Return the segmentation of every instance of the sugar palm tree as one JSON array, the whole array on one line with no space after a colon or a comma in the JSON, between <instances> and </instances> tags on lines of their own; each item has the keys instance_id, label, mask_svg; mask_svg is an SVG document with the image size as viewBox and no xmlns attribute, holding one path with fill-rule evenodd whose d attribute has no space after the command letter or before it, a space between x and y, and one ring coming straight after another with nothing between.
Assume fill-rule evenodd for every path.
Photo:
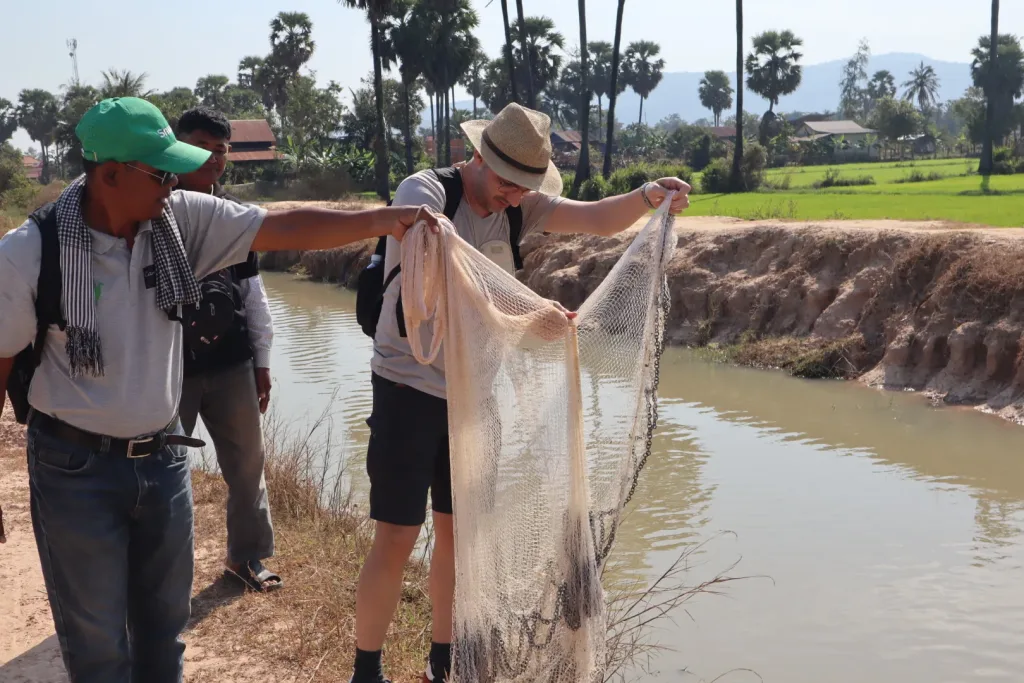
<instances>
[{"instance_id":1,"label":"sugar palm tree","mask_svg":"<svg viewBox=\"0 0 1024 683\"><path fill-rule=\"evenodd\" d=\"M405 140L406 162L406 174L411 175L414 169L413 133L410 101L412 92L418 92L418 85L422 72L422 56L426 49L423 38L425 32L413 21L414 17L408 12L404 12L395 18L395 23L390 36L392 46L399 62L399 70L403 91L405 120L403 133ZM433 110L431 114L433 126Z\"/></svg>"},{"instance_id":2,"label":"sugar palm tree","mask_svg":"<svg viewBox=\"0 0 1024 683\"><path fill-rule=\"evenodd\" d=\"M590 44L589 53L591 60L591 88L598 101L598 125L597 138L599 143L601 138L601 126L603 115L603 108L602 98L606 95L610 95L612 63L612 44L602 41L595 41Z\"/></svg>"},{"instance_id":3,"label":"sugar palm tree","mask_svg":"<svg viewBox=\"0 0 1024 683\"><path fill-rule=\"evenodd\" d=\"M509 80L511 89L512 101L517 103L519 100L516 83L515 72L515 63L513 55L513 47L507 0L501 0L501 5L503 16L503 25L505 37L505 60L509 75Z\"/></svg>"},{"instance_id":4,"label":"sugar palm tree","mask_svg":"<svg viewBox=\"0 0 1024 683\"><path fill-rule=\"evenodd\" d=\"M478 117L478 100L482 96L484 87L484 82L488 65L490 60L484 52L478 49L471 62L469 68L463 76L460 83L473 98L473 115L474 119Z\"/></svg>"},{"instance_id":5,"label":"sugar palm tree","mask_svg":"<svg viewBox=\"0 0 1024 683\"><path fill-rule=\"evenodd\" d=\"M100 88L101 98L130 97L146 98L154 92L145 87L145 82L148 76L146 73L135 73L129 70L112 69L100 72L103 82Z\"/></svg>"},{"instance_id":6,"label":"sugar palm tree","mask_svg":"<svg viewBox=\"0 0 1024 683\"><path fill-rule=\"evenodd\" d=\"M516 50L514 57L517 63L517 74L520 79L529 83L534 92L534 105L530 108L536 108L537 95L551 87L558 77L563 59L559 52L564 49L564 38L555 28L554 22L546 17L525 17L525 33L522 25L517 19L512 28L515 33L525 35L526 55L522 48ZM529 76L525 75L529 64Z\"/></svg>"},{"instance_id":7,"label":"sugar palm tree","mask_svg":"<svg viewBox=\"0 0 1024 683\"><path fill-rule=\"evenodd\" d=\"M620 80L620 57L621 37L625 0L618 0L616 26L612 57L611 80L605 150L603 169L603 174L606 179L610 177L612 166L612 154L614 143L614 133L615 111L617 95L620 91L620 82L623 87L625 82Z\"/></svg>"},{"instance_id":8,"label":"sugar palm tree","mask_svg":"<svg viewBox=\"0 0 1024 683\"><path fill-rule=\"evenodd\" d=\"M533 109L536 109L536 94L533 81L532 51L529 49L527 39L527 29L522 0L516 0L518 20L518 34L526 77L525 75L527 90L527 106Z\"/></svg>"},{"instance_id":9,"label":"sugar palm tree","mask_svg":"<svg viewBox=\"0 0 1024 683\"><path fill-rule=\"evenodd\" d=\"M938 101L939 79L933 67L922 63L910 73L910 79L903 84L905 90L903 99L912 102L916 100L922 113L927 110Z\"/></svg>"},{"instance_id":10,"label":"sugar palm tree","mask_svg":"<svg viewBox=\"0 0 1024 683\"><path fill-rule=\"evenodd\" d=\"M714 119L714 124L717 128L721 123L721 113L732 106L732 99L733 89L728 75L722 71L706 71L699 85L699 97L702 105L712 111Z\"/></svg>"},{"instance_id":11,"label":"sugar palm tree","mask_svg":"<svg viewBox=\"0 0 1024 683\"><path fill-rule=\"evenodd\" d=\"M581 104L579 112L580 120L581 147L578 160L576 172L572 188L572 195L576 196L582 183L590 178L589 141L590 95L591 97L586 18L586 0L578 0L580 39L580 100Z\"/></svg>"},{"instance_id":12,"label":"sugar palm tree","mask_svg":"<svg viewBox=\"0 0 1024 683\"><path fill-rule=\"evenodd\" d=\"M993 152L993 143L995 136L996 109L994 93L989 92L986 98L986 116L983 140L983 146L981 158L979 165L979 174L990 175L994 167ZM996 68L999 42L999 15L1000 7L999 0L992 0L991 11L990 53L989 60L990 78L994 73Z\"/></svg>"},{"instance_id":13,"label":"sugar palm tree","mask_svg":"<svg viewBox=\"0 0 1024 683\"><path fill-rule=\"evenodd\" d=\"M637 41L629 45L626 52L627 67L626 72L628 85L640 96L640 112L638 122L643 123L643 106L646 99L662 80L665 63L663 59L656 59L660 53L660 46L656 43L649 41Z\"/></svg>"},{"instance_id":14,"label":"sugar palm tree","mask_svg":"<svg viewBox=\"0 0 1024 683\"><path fill-rule=\"evenodd\" d=\"M741 80L737 89L736 106L736 133L731 182L733 189L739 189L742 184L741 163L743 152L743 100L744 90ZM736 57L736 73L739 79L743 73L744 63L743 0L736 0L736 34L737 38Z\"/></svg>"},{"instance_id":15,"label":"sugar palm tree","mask_svg":"<svg viewBox=\"0 0 1024 683\"><path fill-rule=\"evenodd\" d=\"M778 105L780 97L794 92L799 86L802 79L802 68L799 63L803 55L797 50L804 42L789 30L780 32L768 31L756 37L753 42L753 51L746 60L747 86L770 102L769 113L774 114L774 107Z\"/></svg>"},{"instance_id":16,"label":"sugar palm tree","mask_svg":"<svg viewBox=\"0 0 1024 683\"><path fill-rule=\"evenodd\" d=\"M390 200L389 172L389 157L387 148L384 109L383 72L385 65L382 59L383 37L382 25L386 17L393 9L396 0L338 0L343 6L365 11L371 28L371 50L373 62L376 115L376 132L374 140L376 189L378 196L385 200Z\"/></svg>"}]
</instances>

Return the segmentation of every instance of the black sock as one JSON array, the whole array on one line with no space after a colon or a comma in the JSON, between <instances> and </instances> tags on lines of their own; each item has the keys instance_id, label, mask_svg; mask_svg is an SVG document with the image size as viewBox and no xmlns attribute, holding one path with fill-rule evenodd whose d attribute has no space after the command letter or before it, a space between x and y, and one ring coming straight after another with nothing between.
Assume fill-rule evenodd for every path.
<instances>
[{"instance_id":1,"label":"black sock","mask_svg":"<svg viewBox=\"0 0 1024 683\"><path fill-rule=\"evenodd\" d=\"M352 683L378 683L385 680L383 675L382 660L382 651L378 650L373 652L364 651L357 648L356 652L353 677L352 678Z\"/></svg>"},{"instance_id":2,"label":"black sock","mask_svg":"<svg viewBox=\"0 0 1024 683\"><path fill-rule=\"evenodd\" d=\"M430 667L435 681L439 683L447 680L451 669L451 645L448 643L444 644L432 643L429 658Z\"/></svg>"}]
</instances>

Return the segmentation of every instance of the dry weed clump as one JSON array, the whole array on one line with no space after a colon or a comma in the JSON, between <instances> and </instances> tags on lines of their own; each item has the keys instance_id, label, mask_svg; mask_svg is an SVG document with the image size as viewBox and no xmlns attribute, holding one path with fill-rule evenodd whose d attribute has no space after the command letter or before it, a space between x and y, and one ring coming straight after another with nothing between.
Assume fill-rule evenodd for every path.
<instances>
[{"instance_id":1,"label":"dry weed clump","mask_svg":"<svg viewBox=\"0 0 1024 683\"><path fill-rule=\"evenodd\" d=\"M323 419L304 435L296 435L274 421L266 428L266 475L276 539L275 557L267 563L285 580L285 588L270 594L242 594L219 578L223 556L205 578L210 584L194 602L193 627L216 641L234 638L239 649L273 660L274 665L294 672L300 681L348 682L354 654L355 594L359 573L372 541L372 525L366 514L353 504L345 486L344 468L330 444L330 435ZM421 672L430 641L427 567L420 556L408 565L402 599L389 636L384 663L397 680L405 680ZM226 487L209 464L194 475L197 544L212 537L223 548L223 515Z\"/></svg>"},{"instance_id":2,"label":"dry weed clump","mask_svg":"<svg viewBox=\"0 0 1024 683\"><path fill-rule=\"evenodd\" d=\"M740 365L767 369L782 369L797 377L809 379L852 379L865 370L866 344L862 335L855 334L837 340L809 337L802 338L789 336L766 338L758 338L745 334L738 344L725 349L725 358Z\"/></svg>"}]
</instances>

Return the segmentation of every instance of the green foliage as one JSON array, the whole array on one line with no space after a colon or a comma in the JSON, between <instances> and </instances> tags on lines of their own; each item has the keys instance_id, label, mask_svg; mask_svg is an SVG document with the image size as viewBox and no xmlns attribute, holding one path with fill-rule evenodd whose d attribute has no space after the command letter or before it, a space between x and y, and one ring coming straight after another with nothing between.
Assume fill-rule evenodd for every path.
<instances>
[{"instance_id":1,"label":"green foliage","mask_svg":"<svg viewBox=\"0 0 1024 683\"><path fill-rule=\"evenodd\" d=\"M155 93L151 90L146 89L145 84L148 75L144 73L135 73L130 70L111 69L101 72L103 82L100 88L101 99L121 97L131 97L146 98Z\"/></svg>"},{"instance_id":2,"label":"green foliage","mask_svg":"<svg viewBox=\"0 0 1024 683\"><path fill-rule=\"evenodd\" d=\"M657 58L660 53L660 46L656 43L650 41L642 40L629 44L624 56L622 76L625 85L633 89L636 94L641 97L641 122L643 102L661 82L666 60Z\"/></svg>"},{"instance_id":3,"label":"green foliage","mask_svg":"<svg viewBox=\"0 0 1024 683\"><path fill-rule=\"evenodd\" d=\"M850 177L842 177L838 169L828 168L824 178L813 185L816 189L821 189L833 187L847 187L873 185L875 184L875 179L869 175Z\"/></svg>"},{"instance_id":4,"label":"green foliage","mask_svg":"<svg viewBox=\"0 0 1024 683\"><path fill-rule=\"evenodd\" d=\"M16 108L10 101L0 97L0 144L6 143L12 136L19 126Z\"/></svg>"},{"instance_id":5,"label":"green foliage","mask_svg":"<svg viewBox=\"0 0 1024 683\"><path fill-rule=\"evenodd\" d=\"M764 147L757 143L752 143L744 147L740 168L744 191L753 191L759 188L763 182L764 172L767 165L767 153Z\"/></svg>"},{"instance_id":6,"label":"green foliage","mask_svg":"<svg viewBox=\"0 0 1024 683\"><path fill-rule=\"evenodd\" d=\"M712 161L712 139L710 135L706 133L692 143L690 150L690 164L693 169L699 172L704 170Z\"/></svg>"},{"instance_id":7,"label":"green foliage","mask_svg":"<svg viewBox=\"0 0 1024 683\"><path fill-rule=\"evenodd\" d=\"M887 97L879 101L872 119L872 127L891 143L896 143L899 138L915 134L920 130L923 124L923 119L910 102Z\"/></svg>"},{"instance_id":8,"label":"green foliage","mask_svg":"<svg viewBox=\"0 0 1024 683\"><path fill-rule=\"evenodd\" d=\"M905 89L904 100L908 102L917 101L922 112L930 110L938 101L939 80L934 68L921 62L921 64L910 73L910 79L903 84Z\"/></svg>"},{"instance_id":9,"label":"green foliage","mask_svg":"<svg viewBox=\"0 0 1024 683\"><path fill-rule=\"evenodd\" d=\"M171 126L175 128L182 114L198 105L201 101L189 88L179 87L166 92L149 96L148 100L160 109Z\"/></svg>"},{"instance_id":10,"label":"green foliage","mask_svg":"<svg viewBox=\"0 0 1024 683\"><path fill-rule=\"evenodd\" d=\"M610 185L602 176L598 175L586 181L581 185L579 195L579 200L589 202L601 200L613 194Z\"/></svg>"},{"instance_id":11,"label":"green foliage","mask_svg":"<svg viewBox=\"0 0 1024 683\"><path fill-rule=\"evenodd\" d=\"M1024 49L1016 36L1003 34L998 38L995 72L991 71L991 36L986 35L980 38L978 46L971 52L974 58L971 68L974 85L985 93L992 92L995 109L995 124L993 132L996 140L1003 140L1014 126L1013 116L1014 100L1024 96Z\"/></svg>"},{"instance_id":12,"label":"green foliage","mask_svg":"<svg viewBox=\"0 0 1024 683\"><path fill-rule=\"evenodd\" d=\"M613 195L621 195L632 191L653 180L652 174L649 167L640 165L634 165L615 171L609 179L610 188Z\"/></svg>"},{"instance_id":13,"label":"green foliage","mask_svg":"<svg viewBox=\"0 0 1024 683\"><path fill-rule=\"evenodd\" d=\"M894 180L893 183L900 184L926 182L940 180L946 177L945 175L934 171L927 174L919 170L914 170L905 177Z\"/></svg>"},{"instance_id":14,"label":"green foliage","mask_svg":"<svg viewBox=\"0 0 1024 683\"><path fill-rule=\"evenodd\" d=\"M768 31L753 38L753 51L747 58L745 65L747 76L747 85L751 90L770 102L769 111L773 111L781 96L790 94L798 88L802 79L802 68L799 63L803 55L797 50L804 42L791 31Z\"/></svg>"},{"instance_id":15,"label":"green foliage","mask_svg":"<svg viewBox=\"0 0 1024 683\"><path fill-rule=\"evenodd\" d=\"M14 194L8 194L30 186L32 182L25 177L21 153L8 143L0 143L0 210L14 205Z\"/></svg>"},{"instance_id":16,"label":"green foliage","mask_svg":"<svg viewBox=\"0 0 1024 683\"><path fill-rule=\"evenodd\" d=\"M993 174L1000 175L1011 175L1018 171L1018 160L1014 154L1014 150L1008 147L998 147L993 152Z\"/></svg>"},{"instance_id":17,"label":"green foliage","mask_svg":"<svg viewBox=\"0 0 1024 683\"><path fill-rule=\"evenodd\" d=\"M314 76L298 76L288 84L288 115L284 129L285 135L298 152L301 163L307 148L311 145L326 142L329 137L338 130L345 110L339 99L342 88L332 80L325 89L317 87Z\"/></svg>"},{"instance_id":18,"label":"green foliage","mask_svg":"<svg viewBox=\"0 0 1024 683\"><path fill-rule=\"evenodd\" d=\"M716 159L709 164L703 171L701 178L701 192L705 194L719 194L728 192L730 189L731 163L728 159Z\"/></svg>"},{"instance_id":19,"label":"green foliage","mask_svg":"<svg viewBox=\"0 0 1024 683\"><path fill-rule=\"evenodd\" d=\"M699 85L699 97L702 105L713 112L715 126L720 125L722 112L731 108L733 103L733 89L728 75L723 71L706 71Z\"/></svg>"}]
</instances>

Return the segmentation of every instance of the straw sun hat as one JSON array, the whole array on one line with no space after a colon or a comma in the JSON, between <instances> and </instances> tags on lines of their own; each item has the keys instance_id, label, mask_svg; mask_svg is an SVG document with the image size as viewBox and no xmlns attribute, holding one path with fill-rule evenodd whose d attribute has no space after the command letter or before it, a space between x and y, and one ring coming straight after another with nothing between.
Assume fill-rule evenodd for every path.
<instances>
[{"instance_id":1,"label":"straw sun hat","mask_svg":"<svg viewBox=\"0 0 1024 683\"><path fill-rule=\"evenodd\" d=\"M503 179L525 188L551 196L561 195L563 187L561 175L551 160L552 150L550 135L551 121L547 115L513 103L506 106L492 121L478 120L464 122L461 127L488 167Z\"/></svg>"}]
</instances>

